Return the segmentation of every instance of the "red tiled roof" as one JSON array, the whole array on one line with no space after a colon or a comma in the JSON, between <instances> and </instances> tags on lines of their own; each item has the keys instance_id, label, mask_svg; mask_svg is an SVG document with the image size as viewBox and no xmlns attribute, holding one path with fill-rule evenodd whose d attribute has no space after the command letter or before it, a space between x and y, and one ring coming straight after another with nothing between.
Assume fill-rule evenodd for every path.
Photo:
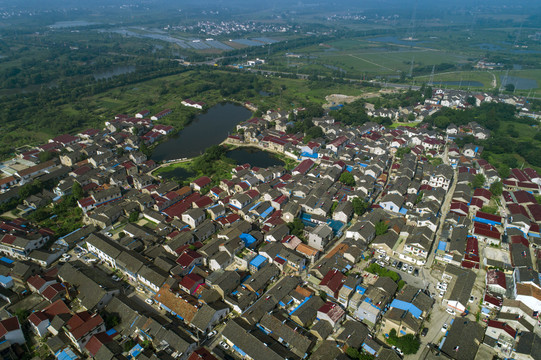
<instances>
[{"instance_id":1,"label":"red tiled roof","mask_svg":"<svg viewBox=\"0 0 541 360\"><path fill-rule=\"evenodd\" d=\"M103 320L99 314L91 315L86 311L84 312L75 314L66 324L66 326L74 338L78 340L102 324L103 324Z\"/></svg>"},{"instance_id":2,"label":"red tiled roof","mask_svg":"<svg viewBox=\"0 0 541 360\"><path fill-rule=\"evenodd\" d=\"M60 293L66 290L63 284L57 283L50 285L42 292L42 295L50 301L59 293Z\"/></svg>"},{"instance_id":3,"label":"red tiled roof","mask_svg":"<svg viewBox=\"0 0 541 360\"><path fill-rule=\"evenodd\" d=\"M112 342L113 340L106 332L102 332L92 336L86 345L85 348L92 356L96 356L97 353L101 347L105 344Z\"/></svg>"},{"instance_id":4,"label":"red tiled roof","mask_svg":"<svg viewBox=\"0 0 541 360\"><path fill-rule=\"evenodd\" d=\"M212 181L209 177L205 176L204 176L197 179L196 180L192 182L197 185L201 188L202 188L211 183Z\"/></svg>"},{"instance_id":5,"label":"red tiled roof","mask_svg":"<svg viewBox=\"0 0 541 360\"><path fill-rule=\"evenodd\" d=\"M506 323L494 320L489 320L488 323L488 327L492 327L504 330L507 334L514 338L515 338L516 334L516 330L515 330L510 326Z\"/></svg>"},{"instance_id":6,"label":"red tiled roof","mask_svg":"<svg viewBox=\"0 0 541 360\"><path fill-rule=\"evenodd\" d=\"M64 302L63 300L59 299L48 306L43 310L48 316L53 317L60 314L70 313L70 311L68 307Z\"/></svg>"},{"instance_id":7,"label":"red tiled roof","mask_svg":"<svg viewBox=\"0 0 541 360\"><path fill-rule=\"evenodd\" d=\"M13 316L13 317L5 319L1 321L0 322L0 338L1 338L8 333L12 331L20 329L20 325L18 320L16 316Z\"/></svg>"},{"instance_id":8,"label":"red tiled roof","mask_svg":"<svg viewBox=\"0 0 541 360\"><path fill-rule=\"evenodd\" d=\"M338 320L343 316L344 316L345 312L339 305L331 302L326 302L323 306L318 309L318 312L320 312L327 315L332 320L336 322Z\"/></svg>"},{"instance_id":9,"label":"red tiled roof","mask_svg":"<svg viewBox=\"0 0 541 360\"><path fill-rule=\"evenodd\" d=\"M331 269L333 270L329 270L320 283L320 287L322 286L326 286L332 291L336 294L337 294L340 289L343 285L344 281L345 283L346 276L344 275L339 271L335 269Z\"/></svg>"},{"instance_id":10,"label":"red tiled roof","mask_svg":"<svg viewBox=\"0 0 541 360\"><path fill-rule=\"evenodd\" d=\"M476 216L476 217L484 219L501 223L501 218L500 216L487 213L479 211L477 211Z\"/></svg>"},{"instance_id":11,"label":"red tiled roof","mask_svg":"<svg viewBox=\"0 0 541 360\"><path fill-rule=\"evenodd\" d=\"M187 275L179 282L179 286L181 286L189 290L194 286L197 284L201 284L204 280L200 275L193 273L191 273Z\"/></svg>"},{"instance_id":12,"label":"red tiled roof","mask_svg":"<svg viewBox=\"0 0 541 360\"><path fill-rule=\"evenodd\" d=\"M307 160L304 160L298 165L294 168L292 172L298 172L302 174L306 174L312 167L315 163L311 160L309 159L305 159Z\"/></svg>"},{"instance_id":13,"label":"red tiled roof","mask_svg":"<svg viewBox=\"0 0 541 360\"><path fill-rule=\"evenodd\" d=\"M202 347L198 349L197 349L192 353L188 359L189 360L219 360L215 356L210 353L206 348Z\"/></svg>"},{"instance_id":14,"label":"red tiled roof","mask_svg":"<svg viewBox=\"0 0 541 360\"><path fill-rule=\"evenodd\" d=\"M498 270L492 269L487 271L486 276L486 281L487 285L497 285L503 288L504 289L506 289L506 281L505 274Z\"/></svg>"},{"instance_id":15,"label":"red tiled roof","mask_svg":"<svg viewBox=\"0 0 541 360\"><path fill-rule=\"evenodd\" d=\"M32 323L35 326L37 326L44 321L48 321L49 319L44 313L40 311L35 311L37 312L33 312L28 318L28 321Z\"/></svg>"},{"instance_id":16,"label":"red tiled roof","mask_svg":"<svg viewBox=\"0 0 541 360\"><path fill-rule=\"evenodd\" d=\"M68 144L79 140L79 138L75 136L67 134L63 134L52 139L53 141L54 142L64 144Z\"/></svg>"}]
</instances>

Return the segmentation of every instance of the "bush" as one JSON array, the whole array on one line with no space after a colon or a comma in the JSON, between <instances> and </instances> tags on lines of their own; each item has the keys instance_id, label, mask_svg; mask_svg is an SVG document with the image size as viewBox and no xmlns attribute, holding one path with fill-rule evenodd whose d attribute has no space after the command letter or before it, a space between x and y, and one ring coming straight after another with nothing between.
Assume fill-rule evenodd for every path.
<instances>
[{"instance_id":1,"label":"bush","mask_svg":"<svg viewBox=\"0 0 541 360\"><path fill-rule=\"evenodd\" d=\"M411 334L406 335L398 337L395 329L392 329L389 334L389 336L386 341L390 344L396 346L401 350L402 350L405 355L410 354L414 354L418 351L420 346L420 342L418 338Z\"/></svg>"}]
</instances>

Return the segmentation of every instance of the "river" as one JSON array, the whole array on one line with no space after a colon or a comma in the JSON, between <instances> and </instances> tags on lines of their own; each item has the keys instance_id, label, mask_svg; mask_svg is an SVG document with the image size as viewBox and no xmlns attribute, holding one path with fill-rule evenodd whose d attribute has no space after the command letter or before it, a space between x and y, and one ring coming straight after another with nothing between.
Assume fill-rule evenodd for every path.
<instances>
[{"instance_id":1,"label":"river","mask_svg":"<svg viewBox=\"0 0 541 360\"><path fill-rule=\"evenodd\" d=\"M207 148L213 145L221 143L235 127L239 123L250 118L252 114L250 111L239 105L231 103L223 103L214 106L204 113L199 115L187 126L183 129L174 137L160 144L155 148L151 157L155 161L160 161L184 158L190 158L201 154Z\"/></svg>"}]
</instances>

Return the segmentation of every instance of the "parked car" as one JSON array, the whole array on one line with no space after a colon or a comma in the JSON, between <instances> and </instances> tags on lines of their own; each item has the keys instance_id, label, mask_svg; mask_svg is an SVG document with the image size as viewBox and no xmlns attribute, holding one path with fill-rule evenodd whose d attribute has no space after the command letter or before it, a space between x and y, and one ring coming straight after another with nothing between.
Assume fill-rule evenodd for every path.
<instances>
[{"instance_id":1,"label":"parked car","mask_svg":"<svg viewBox=\"0 0 541 360\"><path fill-rule=\"evenodd\" d=\"M408 268L407 272L410 274L413 273L413 266L410 265Z\"/></svg>"},{"instance_id":2,"label":"parked car","mask_svg":"<svg viewBox=\"0 0 541 360\"><path fill-rule=\"evenodd\" d=\"M468 301L469 303L473 303L475 299L475 298L472 294L472 297L471 295Z\"/></svg>"},{"instance_id":3,"label":"parked car","mask_svg":"<svg viewBox=\"0 0 541 360\"><path fill-rule=\"evenodd\" d=\"M106 232L106 235L109 237L113 237L113 234L110 232Z\"/></svg>"},{"instance_id":4,"label":"parked car","mask_svg":"<svg viewBox=\"0 0 541 360\"><path fill-rule=\"evenodd\" d=\"M421 334L423 337L427 337L426 336L429 330L429 328L424 327L421 333Z\"/></svg>"},{"instance_id":5,"label":"parked car","mask_svg":"<svg viewBox=\"0 0 541 360\"><path fill-rule=\"evenodd\" d=\"M403 262L399 261L396 267L397 269L401 269L403 265Z\"/></svg>"},{"instance_id":6,"label":"parked car","mask_svg":"<svg viewBox=\"0 0 541 360\"><path fill-rule=\"evenodd\" d=\"M215 331L214 329L213 331L209 332L207 336L207 338L210 338L216 335L217 333L216 329Z\"/></svg>"},{"instance_id":7,"label":"parked car","mask_svg":"<svg viewBox=\"0 0 541 360\"><path fill-rule=\"evenodd\" d=\"M392 267L396 268L398 263L397 259L396 261L395 259L392 263Z\"/></svg>"},{"instance_id":8,"label":"parked car","mask_svg":"<svg viewBox=\"0 0 541 360\"><path fill-rule=\"evenodd\" d=\"M136 290L140 292L145 292L145 289L141 286L137 286Z\"/></svg>"},{"instance_id":9,"label":"parked car","mask_svg":"<svg viewBox=\"0 0 541 360\"><path fill-rule=\"evenodd\" d=\"M386 256L384 260L384 261L388 263L390 260L390 256Z\"/></svg>"},{"instance_id":10,"label":"parked car","mask_svg":"<svg viewBox=\"0 0 541 360\"><path fill-rule=\"evenodd\" d=\"M112 278L115 282L117 282L121 280L121 277L117 276L118 275L113 275Z\"/></svg>"},{"instance_id":11,"label":"parked car","mask_svg":"<svg viewBox=\"0 0 541 360\"><path fill-rule=\"evenodd\" d=\"M456 314L456 312L454 310L447 308L446 311L448 313L451 315L455 316Z\"/></svg>"},{"instance_id":12,"label":"parked car","mask_svg":"<svg viewBox=\"0 0 541 360\"><path fill-rule=\"evenodd\" d=\"M440 291L439 295L437 296L439 297L443 297L445 293L445 291Z\"/></svg>"},{"instance_id":13,"label":"parked car","mask_svg":"<svg viewBox=\"0 0 541 360\"><path fill-rule=\"evenodd\" d=\"M448 329L448 325L445 323L444 323L441 329L442 330L440 331L445 333Z\"/></svg>"},{"instance_id":14,"label":"parked car","mask_svg":"<svg viewBox=\"0 0 541 360\"><path fill-rule=\"evenodd\" d=\"M377 260L376 263L377 264L382 267L384 267L386 264L381 260Z\"/></svg>"},{"instance_id":15,"label":"parked car","mask_svg":"<svg viewBox=\"0 0 541 360\"><path fill-rule=\"evenodd\" d=\"M400 269L403 271L407 271L408 267L408 264L403 264L402 268Z\"/></svg>"},{"instance_id":16,"label":"parked car","mask_svg":"<svg viewBox=\"0 0 541 360\"><path fill-rule=\"evenodd\" d=\"M145 303L150 304L148 305L153 305L154 301L150 298L146 298L148 299L145 299Z\"/></svg>"},{"instance_id":17,"label":"parked car","mask_svg":"<svg viewBox=\"0 0 541 360\"><path fill-rule=\"evenodd\" d=\"M221 341L219 344L225 349L227 350L231 347L224 341Z\"/></svg>"},{"instance_id":18,"label":"parked car","mask_svg":"<svg viewBox=\"0 0 541 360\"><path fill-rule=\"evenodd\" d=\"M415 268L413 272L414 277L415 276L419 276L419 269L417 268Z\"/></svg>"},{"instance_id":19,"label":"parked car","mask_svg":"<svg viewBox=\"0 0 541 360\"><path fill-rule=\"evenodd\" d=\"M62 255L62 259L65 259L63 260L68 261L71 257L71 255L66 253Z\"/></svg>"},{"instance_id":20,"label":"parked car","mask_svg":"<svg viewBox=\"0 0 541 360\"><path fill-rule=\"evenodd\" d=\"M402 351L402 350L397 347L393 345L392 348L393 350L401 356L403 356L404 355Z\"/></svg>"}]
</instances>

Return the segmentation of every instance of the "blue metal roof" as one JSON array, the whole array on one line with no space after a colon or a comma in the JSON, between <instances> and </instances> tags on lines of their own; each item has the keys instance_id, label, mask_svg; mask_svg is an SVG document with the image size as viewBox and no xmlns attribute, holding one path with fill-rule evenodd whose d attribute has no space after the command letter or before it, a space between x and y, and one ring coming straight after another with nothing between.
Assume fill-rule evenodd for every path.
<instances>
[{"instance_id":1,"label":"blue metal roof","mask_svg":"<svg viewBox=\"0 0 541 360\"><path fill-rule=\"evenodd\" d=\"M250 266L254 266L258 268L267 261L267 258L261 255L257 255L251 262L250 260Z\"/></svg>"},{"instance_id":2,"label":"blue metal roof","mask_svg":"<svg viewBox=\"0 0 541 360\"><path fill-rule=\"evenodd\" d=\"M244 233L243 233L239 236L242 241L243 239L243 241L247 247L254 243L257 240L252 235Z\"/></svg>"},{"instance_id":3,"label":"blue metal roof","mask_svg":"<svg viewBox=\"0 0 541 360\"><path fill-rule=\"evenodd\" d=\"M401 300L395 299L391 302L390 306L398 309L410 312L415 318L419 318L422 314L422 311L412 304Z\"/></svg>"},{"instance_id":4,"label":"blue metal roof","mask_svg":"<svg viewBox=\"0 0 541 360\"><path fill-rule=\"evenodd\" d=\"M447 242L445 241L439 241L437 250L445 251L447 246Z\"/></svg>"}]
</instances>

